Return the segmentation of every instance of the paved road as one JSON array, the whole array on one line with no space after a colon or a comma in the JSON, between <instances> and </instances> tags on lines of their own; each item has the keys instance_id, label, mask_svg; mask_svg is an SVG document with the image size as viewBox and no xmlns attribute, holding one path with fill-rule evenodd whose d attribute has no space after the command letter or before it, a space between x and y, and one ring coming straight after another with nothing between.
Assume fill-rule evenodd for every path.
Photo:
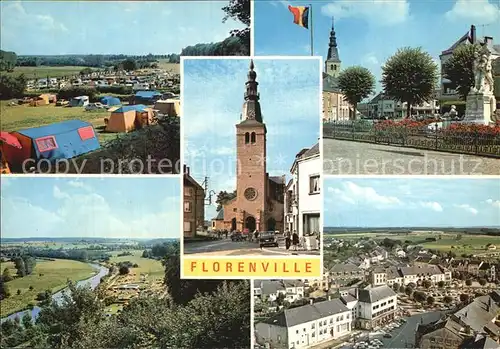
<instances>
[{"instance_id":1,"label":"paved road","mask_svg":"<svg viewBox=\"0 0 500 349\"><path fill-rule=\"evenodd\" d=\"M324 174L341 175L445 175L500 175L500 159L432 151L428 151L417 149L341 140L329 139L323 139L324 157Z\"/></svg>"},{"instance_id":2,"label":"paved road","mask_svg":"<svg viewBox=\"0 0 500 349\"><path fill-rule=\"evenodd\" d=\"M287 251L284 246L284 241L279 240L279 247L264 247L262 250L257 243L244 241L240 242L234 242L229 239L222 239L224 240L202 242L190 243L184 245L184 254L199 254L208 255L231 256L237 256L280 255L303 255L307 254L314 255L319 255L319 251L300 251L296 252L292 251Z\"/></svg>"}]
</instances>

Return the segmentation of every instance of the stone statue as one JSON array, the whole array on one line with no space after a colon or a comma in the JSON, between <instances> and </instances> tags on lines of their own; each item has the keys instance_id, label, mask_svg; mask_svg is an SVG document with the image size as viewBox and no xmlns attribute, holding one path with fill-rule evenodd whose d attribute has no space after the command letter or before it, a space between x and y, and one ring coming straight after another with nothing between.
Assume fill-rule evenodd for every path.
<instances>
[{"instance_id":1,"label":"stone statue","mask_svg":"<svg viewBox=\"0 0 500 349\"><path fill-rule=\"evenodd\" d=\"M492 60L491 55L487 47L483 45L483 47L477 56L474 62L474 72L475 84L471 92L479 93L483 93L488 94L493 93L494 83L492 71Z\"/></svg>"},{"instance_id":2,"label":"stone statue","mask_svg":"<svg viewBox=\"0 0 500 349\"><path fill-rule=\"evenodd\" d=\"M456 106L455 105L451 105L451 108L448 115L449 115L450 118L454 119L458 117L458 113L456 109Z\"/></svg>"}]
</instances>

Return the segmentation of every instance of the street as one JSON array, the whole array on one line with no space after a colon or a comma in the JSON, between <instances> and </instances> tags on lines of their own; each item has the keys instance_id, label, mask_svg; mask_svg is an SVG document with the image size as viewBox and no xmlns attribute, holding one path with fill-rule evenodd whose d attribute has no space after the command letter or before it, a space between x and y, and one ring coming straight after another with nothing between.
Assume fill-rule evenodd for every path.
<instances>
[{"instance_id":1,"label":"street","mask_svg":"<svg viewBox=\"0 0 500 349\"><path fill-rule=\"evenodd\" d=\"M500 175L500 159L425 150L351 141L331 139L323 139L324 165L323 164L325 174L338 175L429 175Z\"/></svg>"},{"instance_id":2,"label":"street","mask_svg":"<svg viewBox=\"0 0 500 349\"><path fill-rule=\"evenodd\" d=\"M188 243L184 244L184 254L200 254L207 255L230 256L254 256L265 255L269 256L278 255L320 255L319 251L292 251L292 247L288 252L285 248L285 243L283 238L279 238L278 241L279 247L265 247L261 249L258 244L259 243L246 241L234 242L230 238L214 241L198 242Z\"/></svg>"}]
</instances>

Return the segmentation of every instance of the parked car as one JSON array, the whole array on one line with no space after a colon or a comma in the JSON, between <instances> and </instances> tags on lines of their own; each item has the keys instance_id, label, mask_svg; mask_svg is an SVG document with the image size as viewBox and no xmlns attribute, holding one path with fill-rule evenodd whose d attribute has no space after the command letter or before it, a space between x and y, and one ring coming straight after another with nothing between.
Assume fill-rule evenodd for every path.
<instances>
[{"instance_id":1,"label":"parked car","mask_svg":"<svg viewBox=\"0 0 500 349\"><path fill-rule=\"evenodd\" d=\"M246 240L246 236L244 235L240 232L233 232L231 235L231 240L234 242L242 241Z\"/></svg>"},{"instance_id":2,"label":"parked car","mask_svg":"<svg viewBox=\"0 0 500 349\"><path fill-rule=\"evenodd\" d=\"M382 336L385 338L392 338L392 335L390 333L386 333Z\"/></svg>"},{"instance_id":3,"label":"parked car","mask_svg":"<svg viewBox=\"0 0 500 349\"><path fill-rule=\"evenodd\" d=\"M278 247L278 242L274 231L270 231L266 232L261 232L259 235L259 241L260 247L270 246L277 247Z\"/></svg>"},{"instance_id":4,"label":"parked car","mask_svg":"<svg viewBox=\"0 0 500 349\"><path fill-rule=\"evenodd\" d=\"M87 111L91 111L102 110L106 109L106 106L101 103L97 102L98 103L90 103L85 106L85 110Z\"/></svg>"}]
</instances>

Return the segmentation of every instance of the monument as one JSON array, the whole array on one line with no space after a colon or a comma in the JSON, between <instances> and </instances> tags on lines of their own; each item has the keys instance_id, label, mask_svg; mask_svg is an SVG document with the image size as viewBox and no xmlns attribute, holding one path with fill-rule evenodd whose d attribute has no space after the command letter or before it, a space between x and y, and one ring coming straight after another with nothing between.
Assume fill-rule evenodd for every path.
<instances>
[{"instance_id":1,"label":"monument","mask_svg":"<svg viewBox=\"0 0 500 349\"><path fill-rule=\"evenodd\" d=\"M493 124L497 121L495 116L496 104L496 100L494 94L494 83L491 53L486 45L482 45L474 61L474 84L466 99L466 110L463 122L470 123L474 123L488 125Z\"/></svg>"}]
</instances>

